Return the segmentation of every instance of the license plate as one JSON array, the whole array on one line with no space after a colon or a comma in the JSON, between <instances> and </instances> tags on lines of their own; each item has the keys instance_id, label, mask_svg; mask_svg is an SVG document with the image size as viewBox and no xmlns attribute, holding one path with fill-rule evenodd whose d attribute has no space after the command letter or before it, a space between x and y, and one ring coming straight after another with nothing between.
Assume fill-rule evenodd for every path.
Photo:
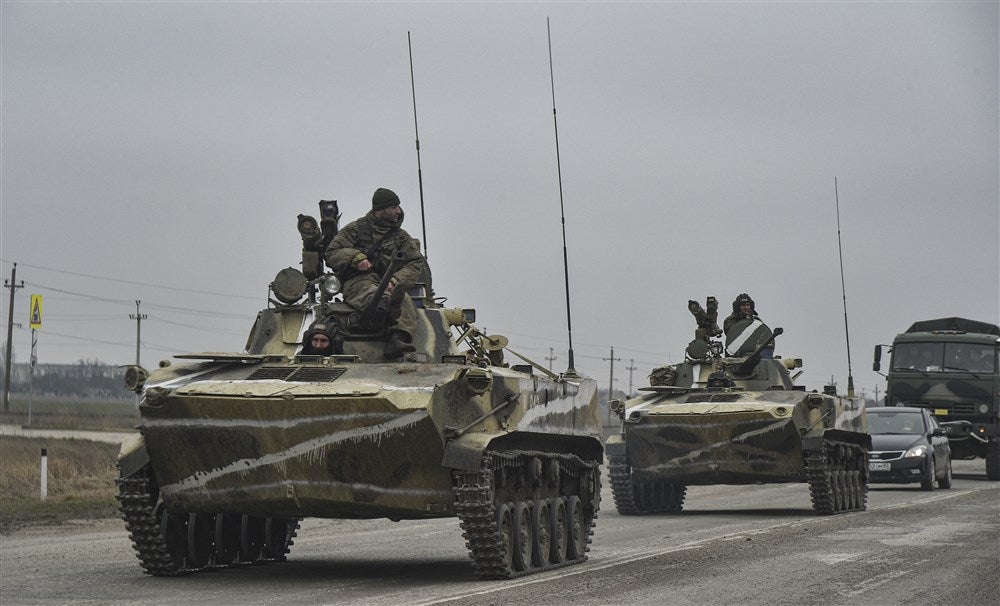
<instances>
[{"instance_id":1,"label":"license plate","mask_svg":"<svg viewBox=\"0 0 1000 606\"><path fill-rule=\"evenodd\" d=\"M946 409L934 409L933 413L937 416L947 416L950 412Z\"/></svg>"},{"instance_id":2,"label":"license plate","mask_svg":"<svg viewBox=\"0 0 1000 606\"><path fill-rule=\"evenodd\" d=\"M869 471L889 471L891 468L891 464L888 462L869 462Z\"/></svg>"}]
</instances>

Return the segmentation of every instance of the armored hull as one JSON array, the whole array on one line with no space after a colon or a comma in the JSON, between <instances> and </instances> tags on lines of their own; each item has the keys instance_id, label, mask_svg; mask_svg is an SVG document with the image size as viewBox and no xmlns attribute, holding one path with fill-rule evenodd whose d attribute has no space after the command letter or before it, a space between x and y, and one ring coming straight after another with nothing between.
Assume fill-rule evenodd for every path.
<instances>
[{"instance_id":1,"label":"armored hull","mask_svg":"<svg viewBox=\"0 0 1000 606\"><path fill-rule=\"evenodd\" d=\"M861 401L826 393L808 393L794 385L787 370L800 361L759 358L760 349L747 356L721 356L722 347L705 348L706 356L670 367L670 384L642 388L643 394L614 406L622 420L621 434L610 437L606 445L615 504L622 515L683 510L687 486L696 485L808 482L814 510L827 514L865 509L867 496L867 452L871 444ZM781 330L767 331L760 343L768 344Z\"/></svg>"}]
</instances>

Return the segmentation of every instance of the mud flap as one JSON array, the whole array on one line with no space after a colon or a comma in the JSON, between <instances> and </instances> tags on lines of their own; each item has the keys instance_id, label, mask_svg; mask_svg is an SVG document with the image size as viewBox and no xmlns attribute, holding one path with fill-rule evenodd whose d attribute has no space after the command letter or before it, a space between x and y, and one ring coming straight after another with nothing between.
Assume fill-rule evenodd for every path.
<instances>
[{"instance_id":1,"label":"mud flap","mask_svg":"<svg viewBox=\"0 0 1000 606\"><path fill-rule=\"evenodd\" d=\"M127 438L122 444L119 452L117 464L119 469L121 478L126 478L132 476L150 462L150 458L144 442L143 436L138 433Z\"/></svg>"},{"instance_id":2,"label":"mud flap","mask_svg":"<svg viewBox=\"0 0 1000 606\"><path fill-rule=\"evenodd\" d=\"M605 447L605 455L608 457L617 456L626 457L626 445L624 439L621 435L613 435L606 440Z\"/></svg>"},{"instance_id":3,"label":"mud flap","mask_svg":"<svg viewBox=\"0 0 1000 606\"><path fill-rule=\"evenodd\" d=\"M445 447L441 465L448 468L470 471L478 471L483 453L495 435L476 433L469 433L450 441Z\"/></svg>"}]
</instances>

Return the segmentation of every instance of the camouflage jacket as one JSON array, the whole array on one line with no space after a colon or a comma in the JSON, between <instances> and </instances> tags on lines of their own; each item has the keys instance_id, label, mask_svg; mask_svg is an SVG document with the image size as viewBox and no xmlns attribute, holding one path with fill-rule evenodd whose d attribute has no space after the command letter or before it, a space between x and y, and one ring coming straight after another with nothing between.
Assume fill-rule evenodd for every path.
<instances>
[{"instance_id":1,"label":"camouflage jacket","mask_svg":"<svg viewBox=\"0 0 1000 606\"><path fill-rule=\"evenodd\" d=\"M425 262L419 250L419 243L400 227L404 217L401 213L398 226L386 226L375 219L372 211L363 217L349 224L340 230L330 243L325 253L326 264L345 281L364 273L357 269L357 263L366 258L374 265L371 271L380 276L387 270L391 262L391 255L397 250L403 251L411 260L403 264L394 274L394 282L408 288L419 281Z\"/></svg>"}]
</instances>

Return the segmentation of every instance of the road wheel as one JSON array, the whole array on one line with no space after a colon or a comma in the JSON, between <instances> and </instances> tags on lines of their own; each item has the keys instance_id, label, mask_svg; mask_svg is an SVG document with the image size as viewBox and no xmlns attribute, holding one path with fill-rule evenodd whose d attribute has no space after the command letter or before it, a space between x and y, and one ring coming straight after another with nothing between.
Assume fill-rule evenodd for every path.
<instances>
[{"instance_id":1,"label":"road wheel","mask_svg":"<svg viewBox=\"0 0 1000 606\"><path fill-rule=\"evenodd\" d=\"M929 491L935 490L936 474L934 459L930 458L925 468L923 476L921 480L921 486L924 490Z\"/></svg>"},{"instance_id":2,"label":"road wheel","mask_svg":"<svg viewBox=\"0 0 1000 606\"><path fill-rule=\"evenodd\" d=\"M584 515L582 503L577 495L573 495L568 498L567 505L567 514L570 532L568 538L567 556L569 560L574 560L583 558L586 550L586 545L587 533L590 529L584 527Z\"/></svg>"},{"instance_id":3,"label":"road wheel","mask_svg":"<svg viewBox=\"0 0 1000 606\"><path fill-rule=\"evenodd\" d=\"M532 515L532 541L533 563L535 567L546 567L550 562L552 543L550 509L547 499L538 499L533 502Z\"/></svg>"},{"instance_id":4,"label":"road wheel","mask_svg":"<svg viewBox=\"0 0 1000 606\"><path fill-rule=\"evenodd\" d=\"M241 542L240 561L244 563L253 563L261 557L263 551L265 536L265 519L260 517L251 516L244 514L241 520L241 531L240 536Z\"/></svg>"},{"instance_id":5,"label":"road wheel","mask_svg":"<svg viewBox=\"0 0 1000 606\"><path fill-rule=\"evenodd\" d=\"M187 526L188 560L188 565L193 568L201 568L209 565L214 548L215 515L206 514L190 513Z\"/></svg>"},{"instance_id":6,"label":"road wheel","mask_svg":"<svg viewBox=\"0 0 1000 606\"><path fill-rule=\"evenodd\" d=\"M514 553L513 506L510 502L501 505L497 508L496 517L496 526L500 534L501 544L504 551L503 556L505 565L508 570L512 569Z\"/></svg>"},{"instance_id":7,"label":"road wheel","mask_svg":"<svg viewBox=\"0 0 1000 606\"><path fill-rule=\"evenodd\" d=\"M560 563L566 560L567 556L568 542L568 538L570 531L565 497L555 497L550 501L551 539L552 546L550 560L553 563Z\"/></svg>"},{"instance_id":8,"label":"road wheel","mask_svg":"<svg viewBox=\"0 0 1000 606\"><path fill-rule=\"evenodd\" d=\"M947 460L945 475L941 478L937 482L939 488L943 489L947 489L951 488L952 484L952 466L950 458Z\"/></svg>"},{"instance_id":9,"label":"road wheel","mask_svg":"<svg viewBox=\"0 0 1000 606\"><path fill-rule=\"evenodd\" d=\"M241 535L242 518L241 514L217 514L215 518L214 552L214 560L217 565L228 565L234 563L239 557L241 546Z\"/></svg>"},{"instance_id":10,"label":"road wheel","mask_svg":"<svg viewBox=\"0 0 1000 606\"><path fill-rule=\"evenodd\" d=\"M527 570L531 567L532 559L532 538L531 509L525 501L519 501L514 505L513 516L513 536L514 540L513 559L513 569L518 572Z\"/></svg>"},{"instance_id":11,"label":"road wheel","mask_svg":"<svg viewBox=\"0 0 1000 606\"><path fill-rule=\"evenodd\" d=\"M161 502L157 507L160 523L160 534L169 552L172 564L178 569L185 567L187 552L187 524L188 516L184 514L175 514L168 512Z\"/></svg>"}]
</instances>

